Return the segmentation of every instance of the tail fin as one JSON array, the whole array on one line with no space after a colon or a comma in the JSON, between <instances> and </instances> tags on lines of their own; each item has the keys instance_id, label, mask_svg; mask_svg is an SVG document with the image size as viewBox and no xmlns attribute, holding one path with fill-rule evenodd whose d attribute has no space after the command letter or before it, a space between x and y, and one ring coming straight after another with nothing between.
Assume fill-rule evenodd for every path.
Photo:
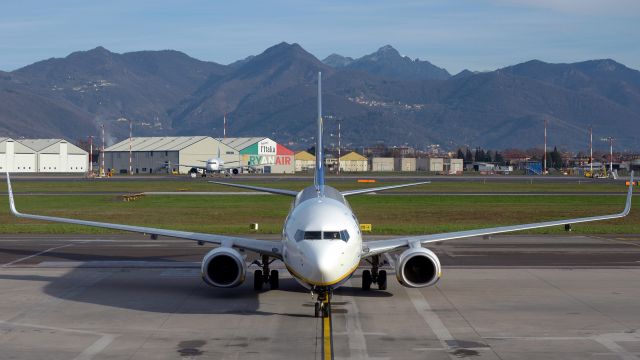
<instances>
[{"instance_id":1,"label":"tail fin","mask_svg":"<svg viewBox=\"0 0 640 360\"><path fill-rule=\"evenodd\" d=\"M323 131L322 108L321 85L321 71L318 74L318 108L317 131L315 151L316 161L316 165L314 181L315 187L319 194L323 193L324 181L324 165L323 146L322 137Z\"/></svg>"}]
</instances>

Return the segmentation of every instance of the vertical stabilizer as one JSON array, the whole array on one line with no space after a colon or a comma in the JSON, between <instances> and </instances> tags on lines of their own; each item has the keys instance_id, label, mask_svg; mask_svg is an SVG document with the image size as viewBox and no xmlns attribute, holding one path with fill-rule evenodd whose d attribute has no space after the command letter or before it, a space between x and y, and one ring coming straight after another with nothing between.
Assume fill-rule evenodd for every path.
<instances>
[{"instance_id":1,"label":"vertical stabilizer","mask_svg":"<svg viewBox=\"0 0 640 360\"><path fill-rule=\"evenodd\" d=\"M323 131L322 108L321 85L321 71L318 74L318 108L317 131L315 151L316 163L315 175L314 179L315 187L319 194L323 193L324 179L324 167L323 144L322 139Z\"/></svg>"}]
</instances>

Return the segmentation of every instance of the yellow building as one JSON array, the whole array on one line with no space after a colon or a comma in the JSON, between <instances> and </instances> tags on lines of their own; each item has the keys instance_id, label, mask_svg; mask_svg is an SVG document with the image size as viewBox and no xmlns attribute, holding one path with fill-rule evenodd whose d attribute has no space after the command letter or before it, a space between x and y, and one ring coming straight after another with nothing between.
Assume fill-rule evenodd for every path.
<instances>
[{"instance_id":1,"label":"yellow building","mask_svg":"<svg viewBox=\"0 0 640 360\"><path fill-rule=\"evenodd\" d=\"M365 157L355 152L351 152L341 157L340 158L340 172L363 172L368 171L368 159Z\"/></svg>"},{"instance_id":2,"label":"yellow building","mask_svg":"<svg viewBox=\"0 0 640 360\"><path fill-rule=\"evenodd\" d=\"M302 151L295 153L294 157L295 167L295 172L304 172L313 171L315 166L315 156L311 154L306 151Z\"/></svg>"}]
</instances>

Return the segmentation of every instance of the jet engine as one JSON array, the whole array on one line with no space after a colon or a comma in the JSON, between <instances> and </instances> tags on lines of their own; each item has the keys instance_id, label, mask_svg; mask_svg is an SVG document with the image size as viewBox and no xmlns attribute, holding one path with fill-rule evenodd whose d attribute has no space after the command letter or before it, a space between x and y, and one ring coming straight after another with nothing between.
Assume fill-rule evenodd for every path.
<instances>
[{"instance_id":1,"label":"jet engine","mask_svg":"<svg viewBox=\"0 0 640 360\"><path fill-rule=\"evenodd\" d=\"M202 261L201 270L201 276L206 283L213 286L226 288L238 286L244 282L247 269L244 259L240 253L233 248L225 247L219 247L207 253Z\"/></svg>"},{"instance_id":2,"label":"jet engine","mask_svg":"<svg viewBox=\"0 0 640 360\"><path fill-rule=\"evenodd\" d=\"M403 286L416 288L419 287L426 287L434 285L439 279L441 275L441 266L438 257L431 251L425 248L420 247L416 248L411 248L403 252L399 257L396 263L396 275L398 280Z\"/></svg>"}]
</instances>

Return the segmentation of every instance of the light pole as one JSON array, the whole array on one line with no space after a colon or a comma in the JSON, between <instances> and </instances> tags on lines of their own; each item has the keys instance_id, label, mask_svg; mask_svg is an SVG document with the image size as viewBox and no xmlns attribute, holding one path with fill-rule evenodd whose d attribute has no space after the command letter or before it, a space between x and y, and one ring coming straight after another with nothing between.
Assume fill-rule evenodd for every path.
<instances>
[{"instance_id":1,"label":"light pole","mask_svg":"<svg viewBox=\"0 0 640 360\"><path fill-rule=\"evenodd\" d=\"M591 125L589 129L590 131L590 155L589 159L590 167L590 174L593 174L593 134L592 127Z\"/></svg>"},{"instance_id":2,"label":"light pole","mask_svg":"<svg viewBox=\"0 0 640 360\"><path fill-rule=\"evenodd\" d=\"M543 169L542 173L545 174L546 174L547 164L547 120L545 117L544 122L544 142Z\"/></svg>"},{"instance_id":3,"label":"light pole","mask_svg":"<svg viewBox=\"0 0 640 360\"><path fill-rule=\"evenodd\" d=\"M129 120L130 129L129 144L129 175L130 175L134 174L132 172L132 120Z\"/></svg>"},{"instance_id":4,"label":"light pole","mask_svg":"<svg viewBox=\"0 0 640 360\"><path fill-rule=\"evenodd\" d=\"M615 139L614 137L608 136L610 137L601 138L602 141L608 141L610 146L610 174L614 173L613 172L613 152L612 150L613 146L613 142Z\"/></svg>"},{"instance_id":5,"label":"light pole","mask_svg":"<svg viewBox=\"0 0 640 360\"><path fill-rule=\"evenodd\" d=\"M89 153L89 172L90 176L93 176L92 160L93 146L93 137L91 134L89 137L90 152Z\"/></svg>"}]
</instances>

